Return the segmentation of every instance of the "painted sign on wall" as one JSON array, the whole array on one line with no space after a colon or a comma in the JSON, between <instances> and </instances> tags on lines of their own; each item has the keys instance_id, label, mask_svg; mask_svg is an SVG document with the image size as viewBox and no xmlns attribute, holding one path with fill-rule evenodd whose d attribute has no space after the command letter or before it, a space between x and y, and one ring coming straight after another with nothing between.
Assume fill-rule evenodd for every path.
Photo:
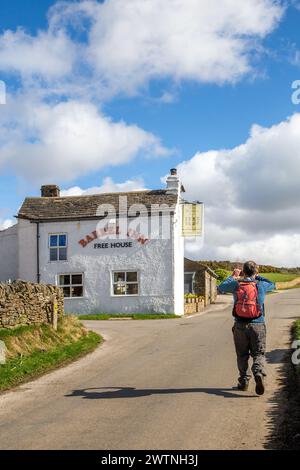
<instances>
[{"instance_id":1,"label":"painted sign on wall","mask_svg":"<svg viewBox=\"0 0 300 470\"><path fill-rule=\"evenodd\" d=\"M102 239L111 235L116 236L116 238L120 238L121 233L119 227L117 226L114 228L108 228L101 231L95 230L84 238L77 242L84 248L92 242L99 239ZM124 239L129 239L134 240L143 245L147 244L150 240L143 235L133 229L129 229ZM105 243L100 243L94 244L94 248L107 248L109 247L114 248L127 247L132 247L132 243L130 241L122 244L120 243L111 243L110 245Z\"/></svg>"}]
</instances>

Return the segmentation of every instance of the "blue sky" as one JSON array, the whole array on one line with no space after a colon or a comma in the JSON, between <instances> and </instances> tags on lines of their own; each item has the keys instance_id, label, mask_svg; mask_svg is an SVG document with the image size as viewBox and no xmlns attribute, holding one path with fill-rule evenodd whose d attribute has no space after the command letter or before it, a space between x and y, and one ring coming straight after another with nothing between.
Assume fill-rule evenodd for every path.
<instances>
[{"instance_id":1,"label":"blue sky","mask_svg":"<svg viewBox=\"0 0 300 470\"><path fill-rule=\"evenodd\" d=\"M289 203L297 197L297 183L289 182L289 175L295 178L300 168L297 148L299 107L291 102L291 86L294 80L300 79L300 13L296 1L245 0L245 12L240 12L240 1L236 0L227 12L229 2L201 0L201 9L196 8L194 1L166 0L170 10L162 11L170 21L170 25L154 23L143 46L132 49L144 34L134 35L135 18L126 8L120 12L118 0L106 0L106 11L100 1L67 2L77 7L70 10L65 5L58 6L48 22L49 8L58 2L47 0L0 0L0 79L5 81L8 93L6 105L0 105L0 152L0 223L11 219L26 195L38 195L40 183L53 181L72 194L73 188L83 191L89 188L108 189L134 189L138 187L160 188L162 178L172 166L177 166L190 198L203 200L207 207L207 225L206 242L201 249L196 243L187 243L188 254L198 258L222 258L241 259L259 253L260 261L300 266L300 256L292 255L300 246L295 220L298 208ZM97 140L97 131L87 137L87 145L79 152L76 137L65 142L67 164L61 165L64 149L53 143L54 136L62 137L55 125L57 117L63 123L70 122L70 132L77 136L73 114L84 115L89 129L99 126L99 135L104 132L103 139ZM174 7L183 8L187 15L187 25L195 26L198 31L183 34ZM133 34L132 43L127 36L116 45L122 20ZM249 142L250 129L256 124L264 129ZM151 18L159 17L158 0L152 0ZM168 42L173 33L178 36L177 50ZM228 42L222 43L214 18L224 36L229 37ZM293 159L287 163L286 174L281 174L282 167L293 152ZM97 156L96 147L107 139L107 143ZM200 14L200 21L192 25L190 17ZM256 218L255 229L249 226L248 218ZM147 15L142 12L139 24L147 20ZM120 140L120 146L109 144L113 139ZM44 119L51 132L40 126ZM203 34L207 44L199 46ZM53 159L57 174L48 161ZM295 116L294 122L286 121L289 116ZM288 150L291 136L296 139ZM112 123L118 124L118 129L110 129ZM243 33L248 27L250 32L243 38ZM191 56L191 62L185 60L184 55ZM73 63L65 66L72 55ZM204 32L207 22L211 30ZM48 33L44 40L38 35ZM272 161L273 144L276 155ZM220 15L227 19L221 24ZM168 64L168 50L172 58ZM46 70L39 65L48 64ZM108 29L102 27L106 20ZM84 4L84 11L77 6Z\"/></svg>"}]
</instances>

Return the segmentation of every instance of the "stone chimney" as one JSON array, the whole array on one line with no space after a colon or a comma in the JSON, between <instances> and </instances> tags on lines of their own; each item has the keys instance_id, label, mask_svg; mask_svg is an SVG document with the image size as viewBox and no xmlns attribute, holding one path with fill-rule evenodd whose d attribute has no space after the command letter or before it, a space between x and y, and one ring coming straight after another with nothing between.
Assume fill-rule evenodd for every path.
<instances>
[{"instance_id":1,"label":"stone chimney","mask_svg":"<svg viewBox=\"0 0 300 470\"><path fill-rule=\"evenodd\" d=\"M168 176L166 181L167 187L167 194L180 194L181 192L185 192L185 190L183 186L182 185L177 173L177 169L173 167L170 171L170 175Z\"/></svg>"},{"instance_id":2,"label":"stone chimney","mask_svg":"<svg viewBox=\"0 0 300 470\"><path fill-rule=\"evenodd\" d=\"M56 185L43 185L41 188L41 197L45 197L50 198L60 197L60 188Z\"/></svg>"}]
</instances>

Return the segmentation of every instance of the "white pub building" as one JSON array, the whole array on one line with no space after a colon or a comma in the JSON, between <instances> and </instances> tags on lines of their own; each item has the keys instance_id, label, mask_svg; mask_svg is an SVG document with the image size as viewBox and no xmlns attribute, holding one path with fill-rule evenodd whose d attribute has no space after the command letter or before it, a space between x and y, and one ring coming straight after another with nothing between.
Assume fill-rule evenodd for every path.
<instances>
[{"instance_id":1,"label":"white pub building","mask_svg":"<svg viewBox=\"0 0 300 470\"><path fill-rule=\"evenodd\" d=\"M0 233L0 282L17 279L41 283L54 284L63 288L65 296L65 311L74 313L170 313L183 316L184 310L184 237L183 226L184 208L196 205L186 203L181 196L183 188L174 168L166 181L167 189L61 197L59 188L54 185L42 186L41 197L30 197L26 198L17 215L17 224Z\"/></svg>"}]
</instances>

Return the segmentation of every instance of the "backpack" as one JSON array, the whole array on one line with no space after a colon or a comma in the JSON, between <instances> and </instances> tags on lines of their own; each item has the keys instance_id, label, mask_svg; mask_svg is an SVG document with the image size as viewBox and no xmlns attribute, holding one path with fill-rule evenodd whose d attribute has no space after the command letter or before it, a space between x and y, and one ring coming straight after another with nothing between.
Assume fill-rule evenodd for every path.
<instances>
[{"instance_id":1,"label":"backpack","mask_svg":"<svg viewBox=\"0 0 300 470\"><path fill-rule=\"evenodd\" d=\"M262 314L260 307L258 303L258 296L257 281L250 282L244 281L238 281L238 288L236 292L237 300L234 307L234 316L238 318L245 319L250 319L248 320L259 318Z\"/></svg>"}]
</instances>

